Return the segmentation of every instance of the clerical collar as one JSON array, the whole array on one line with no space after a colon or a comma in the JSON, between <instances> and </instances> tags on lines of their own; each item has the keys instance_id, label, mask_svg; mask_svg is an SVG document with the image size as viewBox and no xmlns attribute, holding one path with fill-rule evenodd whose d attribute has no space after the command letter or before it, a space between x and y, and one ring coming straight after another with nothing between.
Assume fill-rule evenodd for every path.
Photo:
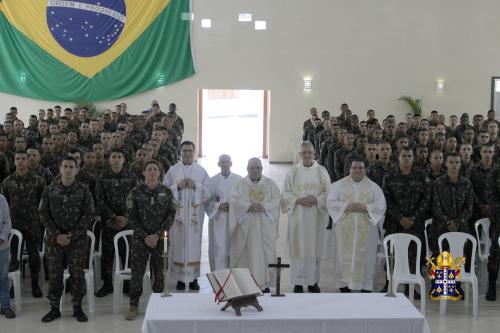
<instances>
[{"instance_id":1,"label":"clerical collar","mask_svg":"<svg viewBox=\"0 0 500 333\"><path fill-rule=\"evenodd\" d=\"M311 163L311 165L306 166L304 162L302 160L302 166L305 168L309 168L313 166L314 164L314 162Z\"/></svg>"}]
</instances>

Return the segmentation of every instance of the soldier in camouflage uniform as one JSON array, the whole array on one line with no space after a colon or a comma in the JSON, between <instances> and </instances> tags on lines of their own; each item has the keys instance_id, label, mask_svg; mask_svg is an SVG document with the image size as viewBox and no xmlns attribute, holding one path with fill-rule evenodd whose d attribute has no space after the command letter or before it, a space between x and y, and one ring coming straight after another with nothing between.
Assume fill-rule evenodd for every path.
<instances>
[{"instance_id":1,"label":"soldier in camouflage uniform","mask_svg":"<svg viewBox=\"0 0 500 333\"><path fill-rule=\"evenodd\" d=\"M184 131L184 124L183 119L179 116L177 112L177 108L175 103L171 103L169 106L169 112L166 114L173 114L175 117L173 126L180 135L180 141L178 142L182 142L182 139Z\"/></svg>"},{"instance_id":2,"label":"soldier in camouflage uniform","mask_svg":"<svg viewBox=\"0 0 500 333\"><path fill-rule=\"evenodd\" d=\"M344 137L344 146L335 152L333 156L333 165L335 177L334 179L337 180L344 178L344 174L345 160L349 153L355 150L354 143L354 134L348 132Z\"/></svg>"},{"instance_id":3,"label":"soldier in camouflage uniform","mask_svg":"<svg viewBox=\"0 0 500 333\"><path fill-rule=\"evenodd\" d=\"M415 160L413 165L414 169L418 169L424 171L426 171L429 165L428 159L429 155L429 153L427 145L424 145L420 144L416 146L415 151Z\"/></svg>"},{"instance_id":4,"label":"soldier in camouflage uniform","mask_svg":"<svg viewBox=\"0 0 500 333\"><path fill-rule=\"evenodd\" d=\"M469 178L471 172L474 166L474 164L471 158L473 152L473 148L472 144L466 143L462 143L459 148L458 150L461 158L461 164L460 175L464 177Z\"/></svg>"},{"instance_id":5,"label":"soldier in camouflage uniform","mask_svg":"<svg viewBox=\"0 0 500 333\"><path fill-rule=\"evenodd\" d=\"M473 210L474 194L471 182L460 174L460 156L456 154L448 154L446 162L447 174L436 179L433 185L432 195L433 209L433 222L429 228L429 245L435 258L439 255L438 239L443 233L458 231L458 232L471 233L469 221L472 216ZM465 270L469 271L470 266L471 246L467 241L464 251L466 259Z\"/></svg>"},{"instance_id":6,"label":"soldier in camouflage uniform","mask_svg":"<svg viewBox=\"0 0 500 333\"><path fill-rule=\"evenodd\" d=\"M134 162L129 166L129 170L134 173L138 180L140 181L144 181L144 177L143 173L145 165L148 160L148 153L146 149L140 148L136 150L136 157Z\"/></svg>"},{"instance_id":7,"label":"soldier in camouflage uniform","mask_svg":"<svg viewBox=\"0 0 500 333\"><path fill-rule=\"evenodd\" d=\"M486 300L491 301L496 301L496 284L500 263L500 247L498 242L500 235L500 169L494 169L492 178L494 183L494 188L493 195L496 201L494 205L490 206L492 208L490 211L490 223L489 235L491 240L491 244L487 267L488 267L488 289L486 295Z\"/></svg>"},{"instance_id":8,"label":"soldier in camouflage uniform","mask_svg":"<svg viewBox=\"0 0 500 333\"><path fill-rule=\"evenodd\" d=\"M88 186L94 198L95 198L96 178L82 167L82 162L83 160L81 151L77 149L72 149L66 154L69 156L74 158L77 162L78 169L77 171L76 180Z\"/></svg>"},{"instance_id":9,"label":"soldier in camouflage uniform","mask_svg":"<svg viewBox=\"0 0 500 333\"><path fill-rule=\"evenodd\" d=\"M133 144L134 150L138 150L141 146L147 139L148 138L148 134L146 130L144 128L145 121L143 117L142 116L132 117L132 121L134 125L134 127L131 133L131 137Z\"/></svg>"},{"instance_id":10,"label":"soldier in camouflage uniform","mask_svg":"<svg viewBox=\"0 0 500 333\"><path fill-rule=\"evenodd\" d=\"M103 297L113 292L112 277L112 273L114 253L114 237L118 232L127 228L128 223L126 215L126 199L131 189L135 187L137 183L137 178L132 172L124 168L125 157L123 151L119 149L113 149L110 154L109 158L110 168L103 171L97 179L96 192L97 204L99 215L103 221L102 240L101 274L104 285L95 295L99 297Z\"/></svg>"},{"instance_id":11,"label":"soldier in camouflage uniform","mask_svg":"<svg viewBox=\"0 0 500 333\"><path fill-rule=\"evenodd\" d=\"M359 152L357 151L349 153L346 157L344 165L344 175L348 177L351 164L353 160L362 160L367 168L373 164L375 164L377 161L378 146L377 143L371 142L367 142L362 144L364 148L363 152Z\"/></svg>"},{"instance_id":12,"label":"soldier in camouflage uniform","mask_svg":"<svg viewBox=\"0 0 500 333\"><path fill-rule=\"evenodd\" d=\"M332 123L331 125L331 135L325 139L320 148L319 159L317 156L318 163L323 166L327 165L326 164L326 161L330 147L332 147L333 151L334 151L340 148L339 139L340 125L336 123ZM337 119L332 117L331 122L332 122L332 119Z\"/></svg>"},{"instance_id":13,"label":"soldier in camouflage uniform","mask_svg":"<svg viewBox=\"0 0 500 333\"><path fill-rule=\"evenodd\" d=\"M343 137L344 142L344 146L334 152L333 159L329 157L327 160L327 169L330 175L331 172L331 178L332 182L336 181L344 177L344 170L345 158L350 152L354 150L354 136L352 133L348 133Z\"/></svg>"},{"instance_id":14,"label":"soldier in camouflage uniform","mask_svg":"<svg viewBox=\"0 0 500 333\"><path fill-rule=\"evenodd\" d=\"M163 240L164 232L169 230L174 221L176 208L171 190L160 183L160 164L156 161L148 161L143 172L145 181L133 189L127 198L127 214L130 224L134 231L132 239L131 258L131 267L132 275L130 291L130 310L126 317L128 321L136 318L139 299L142 293L142 282L149 256L150 256L150 264L154 277L153 291L159 294L163 289L163 258L164 244Z\"/></svg>"},{"instance_id":15,"label":"soldier in camouflage uniform","mask_svg":"<svg viewBox=\"0 0 500 333\"><path fill-rule=\"evenodd\" d=\"M39 202L45 187L44 179L29 171L28 164L28 157L26 151L19 151L15 153L15 161L16 171L2 182L1 191L7 200L11 209L11 218L13 227L21 232L28 252L30 269L32 282L32 295L37 298L42 297L42 292L39 286L39 275L41 264L39 252L42 236L42 231L38 214L38 208ZM14 238L11 247L11 270L15 270L19 265L17 258L17 238Z\"/></svg>"},{"instance_id":16,"label":"soldier in camouflage uniform","mask_svg":"<svg viewBox=\"0 0 500 333\"><path fill-rule=\"evenodd\" d=\"M28 166L31 172L35 173L43 179L44 179L46 185L50 184L53 178L53 177L48 168L45 167L40 164L41 160L41 155L39 150L35 148L29 148L28 150L27 148L28 162Z\"/></svg>"},{"instance_id":17,"label":"soldier in camouflage uniform","mask_svg":"<svg viewBox=\"0 0 500 333\"><path fill-rule=\"evenodd\" d=\"M94 217L95 210L92 195L87 186L75 181L77 162L71 157L65 157L60 163L60 169L61 179L50 184L45 190L40 201L39 216L46 229L46 236L45 241L48 261L49 279L49 288L48 297L50 301L51 310L42 318L42 322L50 322L61 316L59 305L63 290L63 278L64 270L67 263L72 280L72 293L73 315L78 321L83 322L89 320L81 308L81 302L85 292L85 276L84 269L88 255L87 246L87 237L86 233Z\"/></svg>"},{"instance_id":18,"label":"soldier in camouflage uniform","mask_svg":"<svg viewBox=\"0 0 500 333\"><path fill-rule=\"evenodd\" d=\"M152 139L148 141L148 145L153 148L153 153L151 159L153 159L157 161L162 165L163 169L168 171L172 165L169 161L169 160L159 154L159 151L160 145L159 141L155 139Z\"/></svg>"},{"instance_id":19,"label":"soldier in camouflage uniform","mask_svg":"<svg viewBox=\"0 0 500 333\"><path fill-rule=\"evenodd\" d=\"M382 141L377 144L378 160L367 168L367 177L376 183L379 187L383 188L383 180L385 175L392 167L391 160L392 148L389 142Z\"/></svg>"},{"instance_id":20,"label":"soldier in camouflage uniform","mask_svg":"<svg viewBox=\"0 0 500 333\"><path fill-rule=\"evenodd\" d=\"M42 155L41 162L42 166L48 168L52 175L56 177L59 172L59 157L55 153L55 145L53 137L45 137L42 142Z\"/></svg>"},{"instance_id":21,"label":"soldier in camouflage uniform","mask_svg":"<svg viewBox=\"0 0 500 333\"><path fill-rule=\"evenodd\" d=\"M162 118L162 123L163 127L167 129L168 133L169 140L176 149L177 150L179 150L180 144L182 141L182 135L178 130L177 128L173 126L177 117L178 116L172 113L167 113L166 117Z\"/></svg>"},{"instance_id":22,"label":"soldier in camouflage uniform","mask_svg":"<svg viewBox=\"0 0 500 333\"><path fill-rule=\"evenodd\" d=\"M496 168L493 162L495 148L492 144L488 144L481 147L481 161L477 164L474 167L471 171L469 179L472 183L475 196L473 212L473 218L469 221L471 222L469 228L472 232L474 229L474 222L482 218L489 218L492 209L498 200L495 195L495 181L493 178L493 173Z\"/></svg>"},{"instance_id":23,"label":"soldier in camouflage uniform","mask_svg":"<svg viewBox=\"0 0 500 333\"><path fill-rule=\"evenodd\" d=\"M419 169L414 169L413 164L414 157L412 148L406 147L400 150L399 154L399 167L393 169L386 174L383 185L383 189L387 205L386 215L384 223L385 235L397 233L405 233L413 235L420 239L424 244L424 224L426 212L429 203L430 195L430 180L425 172ZM408 251L410 272L415 274L415 265L424 263L424 254L422 253L420 263L416 263L417 248L415 243L412 242ZM408 292L407 286L404 292Z\"/></svg>"}]
</instances>

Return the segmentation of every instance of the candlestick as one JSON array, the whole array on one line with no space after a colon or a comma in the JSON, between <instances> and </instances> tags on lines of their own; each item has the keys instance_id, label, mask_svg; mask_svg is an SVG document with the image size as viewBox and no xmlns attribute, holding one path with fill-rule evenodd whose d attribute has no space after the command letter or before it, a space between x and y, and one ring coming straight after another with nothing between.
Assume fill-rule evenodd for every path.
<instances>
[{"instance_id":1,"label":"candlestick","mask_svg":"<svg viewBox=\"0 0 500 333\"><path fill-rule=\"evenodd\" d=\"M163 252L168 254L168 233L165 229L164 234L164 247Z\"/></svg>"},{"instance_id":2,"label":"candlestick","mask_svg":"<svg viewBox=\"0 0 500 333\"><path fill-rule=\"evenodd\" d=\"M389 263L389 267L387 267L389 275L388 288L387 293L384 295L387 297L396 297L396 295L393 291L393 285L394 265L394 261L395 257L394 252L394 242L390 240L390 251L388 263Z\"/></svg>"}]
</instances>

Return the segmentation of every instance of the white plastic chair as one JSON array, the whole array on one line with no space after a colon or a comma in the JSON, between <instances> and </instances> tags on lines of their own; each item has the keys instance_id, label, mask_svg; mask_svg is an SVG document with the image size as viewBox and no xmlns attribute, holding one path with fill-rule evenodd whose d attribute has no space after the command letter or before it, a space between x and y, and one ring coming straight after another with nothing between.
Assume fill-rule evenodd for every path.
<instances>
[{"instance_id":1,"label":"white plastic chair","mask_svg":"<svg viewBox=\"0 0 500 333\"><path fill-rule=\"evenodd\" d=\"M424 225L424 232L426 251L426 257L430 258L432 257L432 253L430 249L429 242L428 233L427 228L432 224L433 220L432 218L425 220Z\"/></svg>"},{"instance_id":2,"label":"white plastic chair","mask_svg":"<svg viewBox=\"0 0 500 333\"><path fill-rule=\"evenodd\" d=\"M88 268L84 269L85 275L86 290L86 294L88 305L88 311L92 313L95 312L94 280L93 257L95 242L95 236L91 231L87 231L87 235L90 240L89 253L89 257ZM64 272L63 280L64 288L62 296L60 302L60 310L62 313L64 296L65 295L66 283L70 276L68 269L67 268Z\"/></svg>"},{"instance_id":3,"label":"white plastic chair","mask_svg":"<svg viewBox=\"0 0 500 333\"><path fill-rule=\"evenodd\" d=\"M21 261L23 238L22 234L19 230L15 229L11 229L8 240L9 240L9 245L13 237L18 237L17 252L17 260L20 264L18 270L8 273L8 277L12 282L14 288L15 304L15 308L17 312L21 312L22 303L21 284L21 265L22 267Z\"/></svg>"},{"instance_id":4,"label":"white plastic chair","mask_svg":"<svg viewBox=\"0 0 500 333\"><path fill-rule=\"evenodd\" d=\"M130 247L128 237L133 237L133 230L125 230L116 234L114 238L115 260L115 267L113 289L113 312L118 313L122 303L123 303L123 282L126 280L131 280L132 274L129 264ZM147 297L147 295L151 293L151 276L149 266L149 260L148 262L143 280L143 297ZM125 243L126 249L124 266L122 268L120 257L118 244L121 238Z\"/></svg>"},{"instance_id":5,"label":"white plastic chair","mask_svg":"<svg viewBox=\"0 0 500 333\"><path fill-rule=\"evenodd\" d=\"M420 288L421 300L421 313L425 315L426 298L425 296L425 281L420 272L420 261L421 241L415 236L403 233L397 233L386 236L383 243L385 254L387 268L389 268L389 241L394 245L394 266L392 286L394 294L400 284L409 284L409 298L412 303L414 300L414 288L415 284L418 284ZM417 247L416 252L415 274L410 273L410 270L408 256L409 246L411 242L415 242ZM387 280L389 281L391 278L389 269L387 269Z\"/></svg>"},{"instance_id":6,"label":"white plastic chair","mask_svg":"<svg viewBox=\"0 0 500 333\"><path fill-rule=\"evenodd\" d=\"M464 247L467 241L472 242L472 247L470 267L471 272L465 272L464 265L460 264L460 277L455 281L466 283L464 292L465 294L465 304L468 305L469 295L469 284L472 285L473 309L473 314L476 318L478 315L478 280L475 271L475 259L477 244L476 238L466 233L458 232L449 232L441 235L438 239L439 247L439 251L443 252L443 243L445 239L449 245L449 251L452 255L454 259L461 257L464 257ZM446 312L446 300L440 300L440 313L443 314Z\"/></svg>"},{"instance_id":7,"label":"white plastic chair","mask_svg":"<svg viewBox=\"0 0 500 333\"><path fill-rule=\"evenodd\" d=\"M484 218L475 222L474 226L477 240L478 244L477 251L478 249L478 256L480 264L479 271L479 278L481 281L486 280L487 272L487 263L489 255L489 251L491 246L491 240L489 236L490 221L489 218ZM478 228L481 227L481 230ZM486 283L483 284L486 285Z\"/></svg>"}]
</instances>

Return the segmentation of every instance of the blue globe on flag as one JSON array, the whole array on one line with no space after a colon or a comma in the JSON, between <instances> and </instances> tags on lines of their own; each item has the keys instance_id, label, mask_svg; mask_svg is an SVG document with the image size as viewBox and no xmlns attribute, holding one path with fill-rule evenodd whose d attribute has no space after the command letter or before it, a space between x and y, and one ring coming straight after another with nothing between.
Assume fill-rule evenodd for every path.
<instances>
[{"instance_id":1,"label":"blue globe on flag","mask_svg":"<svg viewBox=\"0 0 500 333\"><path fill-rule=\"evenodd\" d=\"M81 0L77 1L49 0L47 5L46 14L48 27L52 35L61 47L72 54L81 57L93 57L105 52L115 44L123 30L126 22L126 7L125 0Z\"/></svg>"}]
</instances>

